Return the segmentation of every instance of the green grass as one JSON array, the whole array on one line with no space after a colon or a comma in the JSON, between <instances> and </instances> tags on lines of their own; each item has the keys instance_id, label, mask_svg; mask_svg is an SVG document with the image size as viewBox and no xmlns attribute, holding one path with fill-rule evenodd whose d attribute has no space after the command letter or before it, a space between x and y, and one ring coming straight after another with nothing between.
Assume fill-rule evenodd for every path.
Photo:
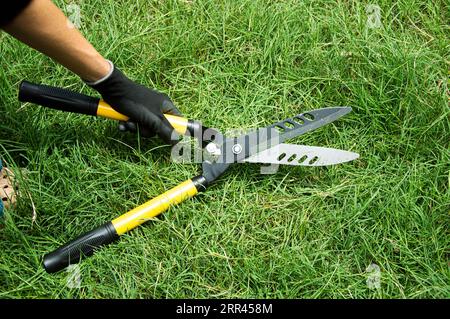
<instances>
[{"instance_id":1,"label":"green grass","mask_svg":"<svg viewBox=\"0 0 450 319\"><path fill-rule=\"evenodd\" d=\"M1 32L0 37L0 153L19 176L22 196L16 209L8 210L0 229L0 298L76 297L99 298L252 297L275 298L446 298L450 295L448 250L449 246L449 139L448 73L449 65L449 11L444 1L376 1L381 8L381 28L367 28L366 2L354 1L237 0L215 1L114 1L80 0L82 31L96 48L132 78L169 94L186 116L220 129L260 127L310 109L340 105L353 106L353 112L336 123L292 141L312 145L335 147L360 153L359 161L328 168L282 167L275 175L260 175L258 165L235 166L205 193L172 209L81 263L81 288L66 287L67 273L46 274L41 266L41 256L83 232L108 221L197 173L198 165L184 165L170 162L170 149L155 139L139 140L135 135L119 133L113 121L59 112L17 102L17 87L23 79L93 94L76 76ZM368 289L366 268L374 262L381 268L381 288ZM34 203L37 217L32 221Z\"/></svg>"}]
</instances>

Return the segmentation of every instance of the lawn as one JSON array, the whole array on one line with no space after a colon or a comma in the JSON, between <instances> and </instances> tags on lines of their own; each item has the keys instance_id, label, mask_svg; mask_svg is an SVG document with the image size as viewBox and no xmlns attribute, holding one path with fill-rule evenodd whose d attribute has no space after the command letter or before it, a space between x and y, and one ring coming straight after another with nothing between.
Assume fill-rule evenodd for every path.
<instances>
[{"instance_id":1,"label":"lawn","mask_svg":"<svg viewBox=\"0 0 450 319\"><path fill-rule=\"evenodd\" d=\"M186 116L222 130L265 126L307 110L340 105L352 106L353 112L338 121L290 142L344 149L360 153L360 160L325 168L283 167L274 175L261 175L259 165L243 164L232 168L204 193L169 210L163 215L122 237L120 241L84 260L76 270L49 275L41 267L42 256L65 242L137 206L199 172L199 165L174 163L170 159L170 148L157 139L140 139L135 134L119 132L114 121L54 111L17 101L18 84L24 79L95 95L77 76L5 34L0 32L0 154L19 177L21 194L18 206L7 211L0 225L0 297L5 298L236 298L433 298L450 296L449 235L449 156L449 11L445 1L377 0L372 7L361 1L295 0L218 0L114 1L56 1L66 11L70 3L80 5L80 30L99 50L133 79L167 93ZM379 268L380 285L371 285L371 268ZM80 282L70 279L78 270Z\"/></svg>"}]
</instances>

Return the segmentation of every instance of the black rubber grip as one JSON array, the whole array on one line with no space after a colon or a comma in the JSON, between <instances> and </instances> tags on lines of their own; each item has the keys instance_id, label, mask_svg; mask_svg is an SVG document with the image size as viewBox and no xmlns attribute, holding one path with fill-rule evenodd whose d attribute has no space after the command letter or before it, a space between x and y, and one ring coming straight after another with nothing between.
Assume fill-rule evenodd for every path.
<instances>
[{"instance_id":1,"label":"black rubber grip","mask_svg":"<svg viewBox=\"0 0 450 319\"><path fill-rule=\"evenodd\" d=\"M84 114L96 116L99 99L78 93L65 89L44 85L35 84L27 81L22 81L19 87L19 101L24 102L31 102L43 106L63 111Z\"/></svg>"},{"instance_id":2,"label":"black rubber grip","mask_svg":"<svg viewBox=\"0 0 450 319\"><path fill-rule=\"evenodd\" d=\"M119 237L111 221L94 230L87 233L70 242L54 251L44 256L43 263L45 270L49 273L57 272L72 264L78 263L83 256L90 256L100 247L108 244L118 239Z\"/></svg>"}]
</instances>

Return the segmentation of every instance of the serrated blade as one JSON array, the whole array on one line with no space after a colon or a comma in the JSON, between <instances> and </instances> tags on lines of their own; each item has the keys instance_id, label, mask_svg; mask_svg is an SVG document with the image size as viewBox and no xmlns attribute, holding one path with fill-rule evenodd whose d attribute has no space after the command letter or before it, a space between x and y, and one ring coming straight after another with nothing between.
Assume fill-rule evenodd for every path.
<instances>
[{"instance_id":1,"label":"serrated blade","mask_svg":"<svg viewBox=\"0 0 450 319\"><path fill-rule=\"evenodd\" d=\"M231 164L241 162L263 151L271 148L282 143L287 140L309 132L332 122L352 111L352 107L331 107L308 111L303 113L276 123L264 128L259 129L247 134L236 137L218 141L214 140L221 148L219 157L214 162L204 161L202 165L203 175L209 182L213 181L224 172Z\"/></svg>"},{"instance_id":2,"label":"serrated blade","mask_svg":"<svg viewBox=\"0 0 450 319\"><path fill-rule=\"evenodd\" d=\"M238 137L226 139L224 144L221 162L226 163L241 162L245 159L257 154L260 152L280 144L289 139L299 136L328 124L347 114L351 111L351 107L332 107L308 111L268 126ZM239 146L240 152L235 152L235 146Z\"/></svg>"},{"instance_id":3,"label":"serrated blade","mask_svg":"<svg viewBox=\"0 0 450 319\"><path fill-rule=\"evenodd\" d=\"M279 143L282 143L287 140L293 138L311 131L330 123L351 112L352 108L350 107L328 107L330 108L325 108L308 111L303 113L271 125L267 128L273 128L279 131Z\"/></svg>"},{"instance_id":4,"label":"serrated blade","mask_svg":"<svg viewBox=\"0 0 450 319\"><path fill-rule=\"evenodd\" d=\"M347 151L331 148L320 147L290 144L280 144L265 150L244 160L243 162L273 164L291 165L312 166L322 166L333 165L351 161L358 158L359 154Z\"/></svg>"}]
</instances>

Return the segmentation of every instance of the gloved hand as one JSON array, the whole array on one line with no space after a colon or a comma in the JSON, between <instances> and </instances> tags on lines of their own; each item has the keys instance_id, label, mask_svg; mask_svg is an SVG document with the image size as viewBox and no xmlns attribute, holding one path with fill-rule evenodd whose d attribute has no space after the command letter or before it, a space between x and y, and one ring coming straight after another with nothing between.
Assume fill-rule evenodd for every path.
<instances>
[{"instance_id":1,"label":"gloved hand","mask_svg":"<svg viewBox=\"0 0 450 319\"><path fill-rule=\"evenodd\" d=\"M156 134L166 142L172 144L178 141L177 136L169 122L162 114L167 113L174 115L182 115L167 95L151 89L134 82L128 78L116 67L111 62L112 71L106 77L95 82L85 82L90 86L99 92L104 100L109 104L117 111L129 117L130 121L122 124L122 130L136 131L136 123L138 123L143 136L152 136Z\"/></svg>"}]
</instances>

